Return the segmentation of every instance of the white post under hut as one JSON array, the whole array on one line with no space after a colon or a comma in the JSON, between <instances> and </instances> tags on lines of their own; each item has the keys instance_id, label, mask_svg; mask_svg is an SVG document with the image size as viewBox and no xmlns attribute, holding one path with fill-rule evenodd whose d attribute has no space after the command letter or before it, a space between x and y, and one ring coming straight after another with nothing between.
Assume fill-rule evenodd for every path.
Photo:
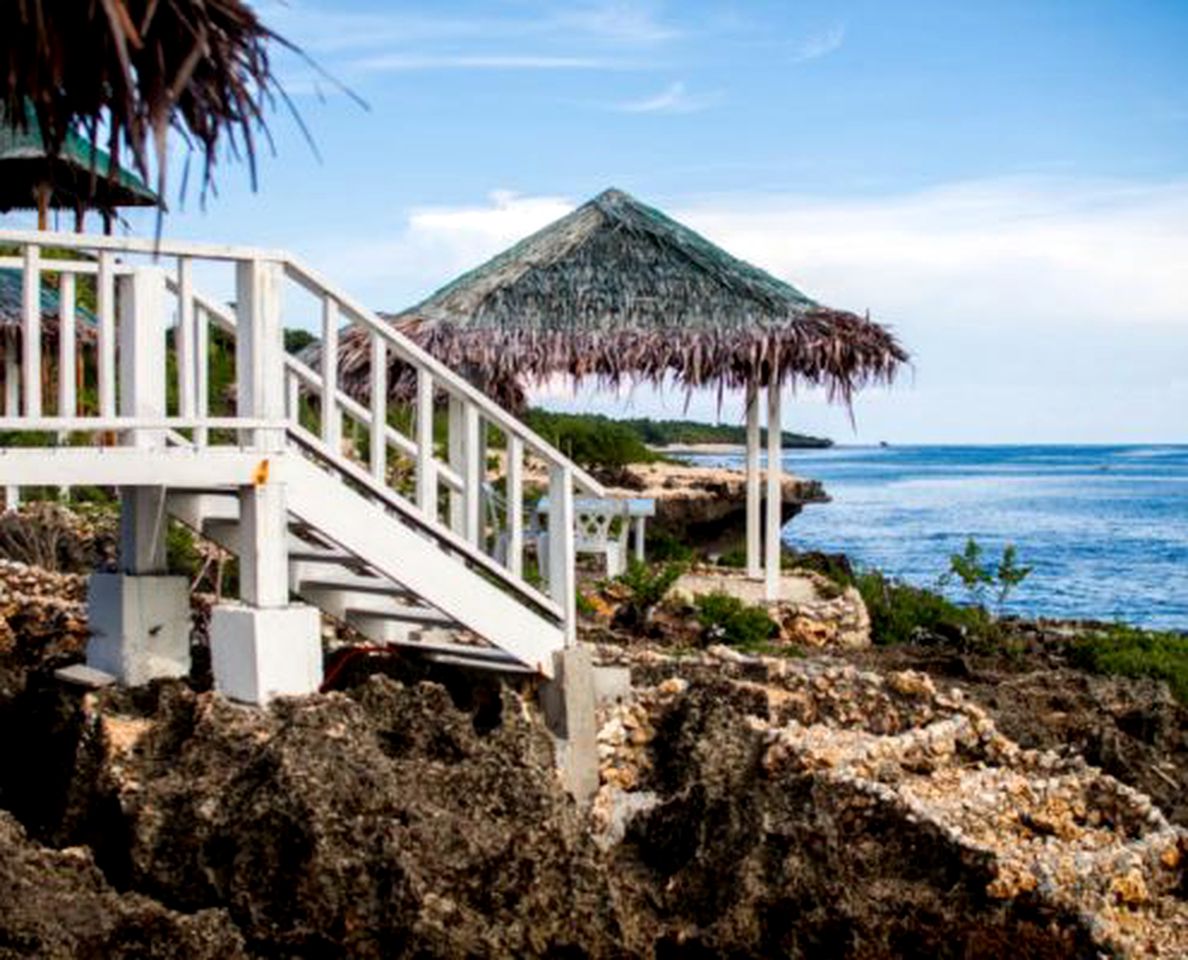
<instances>
[{"instance_id":1,"label":"white post under hut","mask_svg":"<svg viewBox=\"0 0 1188 960\"><path fill-rule=\"evenodd\" d=\"M749 579L764 579L766 600L772 601L780 598L780 577L782 485L782 440L780 387L774 383L767 386L767 461L765 498L761 477L760 464L761 434L760 387L752 381L746 389L746 569Z\"/></svg>"}]
</instances>

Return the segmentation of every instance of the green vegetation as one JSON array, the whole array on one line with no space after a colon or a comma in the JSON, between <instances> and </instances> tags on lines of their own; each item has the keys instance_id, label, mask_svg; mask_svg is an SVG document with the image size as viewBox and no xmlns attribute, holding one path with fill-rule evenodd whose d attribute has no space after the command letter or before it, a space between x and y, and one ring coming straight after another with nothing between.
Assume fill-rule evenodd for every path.
<instances>
[{"instance_id":1,"label":"green vegetation","mask_svg":"<svg viewBox=\"0 0 1188 960\"><path fill-rule=\"evenodd\" d=\"M997 635L996 622L982 606L967 607L955 604L936 592L902 583L887 577L879 571L866 571L855 577L855 583L867 607L871 618L872 640L879 645L902 644L926 639L947 642L963 648L980 646L993 642Z\"/></svg>"},{"instance_id":2,"label":"green vegetation","mask_svg":"<svg viewBox=\"0 0 1188 960\"><path fill-rule=\"evenodd\" d=\"M748 649L760 649L778 633L778 626L762 606L748 605L738 598L721 591L695 597L696 618L702 629L702 640L709 645L718 643Z\"/></svg>"},{"instance_id":3,"label":"green vegetation","mask_svg":"<svg viewBox=\"0 0 1188 960\"><path fill-rule=\"evenodd\" d=\"M622 588L625 595L616 615L617 625L629 628L641 626L647 623L654 608L660 603L676 581L685 572L685 565L674 563L652 566L631 558L626 571L615 578L614 583Z\"/></svg>"},{"instance_id":4,"label":"green vegetation","mask_svg":"<svg viewBox=\"0 0 1188 960\"><path fill-rule=\"evenodd\" d=\"M1167 632L1147 631L1124 625L1117 625L1097 630L1089 630L1070 644L1071 660L1081 668L1095 673L1131 677L1146 677L1166 681L1175 697L1182 703L1188 704L1188 636Z\"/></svg>"},{"instance_id":5,"label":"green vegetation","mask_svg":"<svg viewBox=\"0 0 1188 960\"><path fill-rule=\"evenodd\" d=\"M533 409L525 415L526 424L576 462L584 467L619 469L633 463L646 463L656 461L660 457L648 448L638 435L622 423L603 416L562 414Z\"/></svg>"},{"instance_id":6,"label":"green vegetation","mask_svg":"<svg viewBox=\"0 0 1188 960\"><path fill-rule=\"evenodd\" d=\"M1000 612L1004 606L1009 595L1032 571L1032 567L1018 565L1016 549L1013 544L1006 544L1000 561L995 567L983 561L983 549L973 537L968 537L963 553L950 555L950 570L939 579L942 586L955 579L961 582L973 602L980 606L984 605L986 590L994 589L996 602Z\"/></svg>"},{"instance_id":7,"label":"green vegetation","mask_svg":"<svg viewBox=\"0 0 1188 960\"><path fill-rule=\"evenodd\" d=\"M744 425L713 424L684 420L655 420L644 418L616 421L638 435L644 443L656 446L706 444L745 444L746 440ZM784 431L781 435L783 447L820 448L832 446L833 440ZM766 444L766 429L761 429L762 441Z\"/></svg>"}]
</instances>

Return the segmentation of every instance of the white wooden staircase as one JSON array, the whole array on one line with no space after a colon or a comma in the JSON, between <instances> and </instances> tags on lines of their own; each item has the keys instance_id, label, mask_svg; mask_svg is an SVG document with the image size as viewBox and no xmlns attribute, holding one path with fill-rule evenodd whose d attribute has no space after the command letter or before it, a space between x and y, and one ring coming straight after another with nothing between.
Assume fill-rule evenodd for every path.
<instances>
[{"instance_id":1,"label":"white wooden staircase","mask_svg":"<svg viewBox=\"0 0 1188 960\"><path fill-rule=\"evenodd\" d=\"M248 608L279 609L304 601L379 643L402 645L431 658L553 677L555 655L575 643L573 512L574 494L604 494L598 483L505 410L287 253L78 235L0 231L0 268L22 272L20 331L9 329L3 342L4 408L0 430L42 435L50 446L6 446L0 432L0 481L12 501L21 487L115 486L122 490L122 571L129 576L164 574L164 517L174 517L239 556L240 601ZM547 477L549 574L543 584L524 577L536 564L525 563L526 466ZM234 338L235 414L213 415L208 348L212 335ZM352 325L369 332L370 379L347 393L337 367L339 335ZM283 350L283 329L317 329L323 345L316 371ZM405 429L393 425L388 389L390 364L398 362L415 391L403 402ZM47 283L59 291L59 317L44 316L40 294ZM434 437L434 411L448 411L448 434L439 453ZM94 370L94 389L79 390L78 370ZM92 326L78 322L83 300L96 318Z\"/></svg>"}]
</instances>

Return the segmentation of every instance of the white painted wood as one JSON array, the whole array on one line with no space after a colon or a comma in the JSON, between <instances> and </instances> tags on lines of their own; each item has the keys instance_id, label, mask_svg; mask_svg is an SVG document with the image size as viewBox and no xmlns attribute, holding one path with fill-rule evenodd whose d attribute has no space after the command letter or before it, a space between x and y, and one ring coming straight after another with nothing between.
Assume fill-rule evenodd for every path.
<instances>
[{"instance_id":1,"label":"white painted wood","mask_svg":"<svg viewBox=\"0 0 1188 960\"><path fill-rule=\"evenodd\" d=\"M767 501L765 543L765 595L768 600L778 600L781 574L780 559L781 549L782 467L782 435L779 386L774 384L768 386L767 445Z\"/></svg>"},{"instance_id":2,"label":"white painted wood","mask_svg":"<svg viewBox=\"0 0 1188 960\"><path fill-rule=\"evenodd\" d=\"M142 450L130 447L99 448L89 447L29 448L0 448L0 477L14 486L132 486L205 487L231 484L240 485L251 482L262 461L258 453L241 451L231 448L179 448ZM283 466L283 459L272 458L272 471L275 475Z\"/></svg>"},{"instance_id":3,"label":"white painted wood","mask_svg":"<svg viewBox=\"0 0 1188 960\"><path fill-rule=\"evenodd\" d=\"M116 415L116 364L115 355L116 333L115 278L115 255L106 251L99 254L96 284L96 298L97 334L96 357L99 416L110 417Z\"/></svg>"},{"instance_id":4,"label":"white painted wood","mask_svg":"<svg viewBox=\"0 0 1188 960\"><path fill-rule=\"evenodd\" d=\"M260 450L280 450L284 443L283 432L279 429L284 422L283 335L281 323L281 264L266 260L250 260L237 263L236 274L237 301L236 358L237 412L240 416L255 417L273 421L279 428L275 430L249 432L243 441Z\"/></svg>"},{"instance_id":5,"label":"white painted wood","mask_svg":"<svg viewBox=\"0 0 1188 960\"><path fill-rule=\"evenodd\" d=\"M482 537L482 513L481 508L482 486L484 472L483 467L481 445L481 430L477 408L470 404L463 404L463 436L464 518L463 522L464 534L468 542L476 546L480 544Z\"/></svg>"},{"instance_id":6,"label":"white painted wood","mask_svg":"<svg viewBox=\"0 0 1188 960\"><path fill-rule=\"evenodd\" d=\"M562 630L525 606L485 577L458 563L456 559L438 549L425 549L425 542L417 532L395 518L374 509L360 498L342 498L339 482L312 463L295 460L291 467L296 481L289 486L289 511L377 570L391 571L400 582L430 605L449 612L458 621L545 676L552 676L552 655L565 644Z\"/></svg>"},{"instance_id":7,"label":"white painted wood","mask_svg":"<svg viewBox=\"0 0 1188 960\"><path fill-rule=\"evenodd\" d=\"M4 338L5 414L6 418L16 418L20 416L20 402L21 386L20 382L21 360L17 335L10 328L1 331Z\"/></svg>"},{"instance_id":8,"label":"white painted wood","mask_svg":"<svg viewBox=\"0 0 1188 960\"><path fill-rule=\"evenodd\" d=\"M120 489L120 567L123 572L135 575L162 574L166 572L166 535L165 488L160 486L125 486Z\"/></svg>"},{"instance_id":9,"label":"white painted wood","mask_svg":"<svg viewBox=\"0 0 1188 960\"><path fill-rule=\"evenodd\" d=\"M244 260L257 259L283 261L287 255L283 252L261 248L212 244L166 239L143 239L134 237L47 231L3 230L0 234L0 243L21 245L34 244L57 248L90 251L115 251L159 257L189 256L209 260Z\"/></svg>"},{"instance_id":10,"label":"white painted wood","mask_svg":"<svg viewBox=\"0 0 1188 960\"><path fill-rule=\"evenodd\" d=\"M176 291L178 307L175 337L178 383L178 414L183 417L194 417L197 411L196 392L198 357L196 353L196 324L193 283L193 267L191 257L179 257L177 263L177 278Z\"/></svg>"},{"instance_id":11,"label":"white painted wood","mask_svg":"<svg viewBox=\"0 0 1188 960\"><path fill-rule=\"evenodd\" d=\"M576 598L573 482L569 467L562 465L552 465L549 475L548 563L550 595L562 610L565 645L570 647L576 643Z\"/></svg>"},{"instance_id":12,"label":"white painted wood","mask_svg":"<svg viewBox=\"0 0 1188 960\"><path fill-rule=\"evenodd\" d=\"M637 561L641 563L645 561L646 525L646 518L642 516L633 518L634 532L634 556Z\"/></svg>"},{"instance_id":13,"label":"white painted wood","mask_svg":"<svg viewBox=\"0 0 1188 960\"><path fill-rule=\"evenodd\" d=\"M277 608L287 606L289 597L286 502L286 485L271 480L245 486L240 489L240 596L245 603L258 608ZM352 500L340 494L332 499L336 503Z\"/></svg>"},{"instance_id":14,"label":"white painted wood","mask_svg":"<svg viewBox=\"0 0 1188 960\"><path fill-rule=\"evenodd\" d=\"M139 267L130 274L119 278L119 351L118 355L119 413L124 418L164 419L166 415L165 326L165 274L159 267ZM147 447L160 445L164 440L157 431L137 430L132 437L132 446Z\"/></svg>"},{"instance_id":15,"label":"white painted wood","mask_svg":"<svg viewBox=\"0 0 1188 960\"><path fill-rule=\"evenodd\" d=\"M448 522L451 530L460 536L465 536L465 518L463 494L466 484L464 422L464 402L450 392L447 405L448 419L448 429L447 450L449 466L463 480L460 489L450 489L448 500Z\"/></svg>"},{"instance_id":16,"label":"white painted wood","mask_svg":"<svg viewBox=\"0 0 1188 960\"><path fill-rule=\"evenodd\" d=\"M321 398L321 435L323 441L329 449L340 452L342 445L342 419L338 399L338 343L340 319L337 300L329 294L325 294L322 299Z\"/></svg>"},{"instance_id":17,"label":"white painted wood","mask_svg":"<svg viewBox=\"0 0 1188 960\"><path fill-rule=\"evenodd\" d=\"M757 383L749 382L746 391L746 571L748 578L758 579L762 576L761 499L760 456L761 441L759 389Z\"/></svg>"},{"instance_id":18,"label":"white painted wood","mask_svg":"<svg viewBox=\"0 0 1188 960\"><path fill-rule=\"evenodd\" d=\"M210 321L208 312L202 307L195 304L194 318L195 326L194 350L195 356L195 377L194 381L195 403L195 417L206 418L209 413L209 347ZM204 427L199 427L194 430L194 441L197 446L206 446L209 437L208 432Z\"/></svg>"},{"instance_id":19,"label":"white painted wood","mask_svg":"<svg viewBox=\"0 0 1188 960\"><path fill-rule=\"evenodd\" d=\"M41 316L40 292L41 288L40 249L33 243L23 248L22 322L23 412L27 417L39 417L42 411Z\"/></svg>"},{"instance_id":20,"label":"white painted wood","mask_svg":"<svg viewBox=\"0 0 1188 960\"><path fill-rule=\"evenodd\" d=\"M523 492L523 471L524 461L523 442L519 437L512 435L507 440L506 514L507 530L507 547L506 566L513 577L520 578L523 574L523 558L524 540L523 519L524 515Z\"/></svg>"},{"instance_id":21,"label":"white painted wood","mask_svg":"<svg viewBox=\"0 0 1188 960\"><path fill-rule=\"evenodd\" d=\"M283 374L286 387L286 419L295 423L300 423L300 410L301 384L299 378L286 369Z\"/></svg>"},{"instance_id":22,"label":"white painted wood","mask_svg":"<svg viewBox=\"0 0 1188 960\"><path fill-rule=\"evenodd\" d=\"M436 521L438 509L438 478L434 448L434 387L432 374L424 370L418 370L415 421L417 505L424 516Z\"/></svg>"},{"instance_id":23,"label":"white painted wood","mask_svg":"<svg viewBox=\"0 0 1188 960\"><path fill-rule=\"evenodd\" d=\"M63 273L59 280L58 392L57 415L71 417L77 415L77 382L76 378L77 356L77 334L75 305L76 293L75 278L73 274Z\"/></svg>"},{"instance_id":24,"label":"white painted wood","mask_svg":"<svg viewBox=\"0 0 1188 960\"><path fill-rule=\"evenodd\" d=\"M386 343L382 337L373 334L371 338L370 367L371 386L370 391L370 465L372 476L380 482L386 482L387 472L387 403L388 399L387 352Z\"/></svg>"}]
</instances>

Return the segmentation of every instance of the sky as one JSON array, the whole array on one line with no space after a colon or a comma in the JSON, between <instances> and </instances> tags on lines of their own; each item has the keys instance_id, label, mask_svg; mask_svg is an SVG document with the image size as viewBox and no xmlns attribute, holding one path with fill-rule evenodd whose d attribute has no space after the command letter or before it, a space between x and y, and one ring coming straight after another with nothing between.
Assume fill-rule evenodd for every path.
<instances>
[{"instance_id":1,"label":"sky","mask_svg":"<svg viewBox=\"0 0 1188 960\"><path fill-rule=\"evenodd\" d=\"M625 189L827 304L870 314L893 328L912 353L913 365L896 386L862 393L851 417L809 390L789 398L784 426L848 443L1188 442L1188 4L1182 0L1098 0L679 2L498 0L464 3L269 0L256 6L265 22L305 51L320 70L278 50L274 64L316 143L316 155L282 106L271 120L276 155L261 158L258 190L228 157L218 171L218 194L199 204L192 185L181 209L176 194L185 153L175 144L166 236L288 248L376 309L397 311L609 186ZM550 407L740 421L740 398L639 388L620 396L554 384L538 395ZM130 230L151 234L152 214L131 214Z\"/></svg>"}]
</instances>

